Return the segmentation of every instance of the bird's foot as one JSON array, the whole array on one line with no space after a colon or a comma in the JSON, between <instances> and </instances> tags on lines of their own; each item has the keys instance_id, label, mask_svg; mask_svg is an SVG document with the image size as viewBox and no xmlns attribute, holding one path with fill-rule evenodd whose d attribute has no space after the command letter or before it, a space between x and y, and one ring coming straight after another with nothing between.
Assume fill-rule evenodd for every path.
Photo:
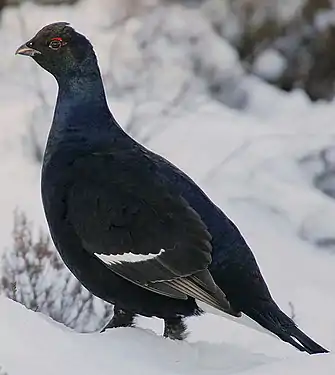
<instances>
[{"instance_id":1,"label":"bird's foot","mask_svg":"<svg viewBox=\"0 0 335 375\"><path fill-rule=\"evenodd\" d=\"M100 332L101 333L105 332L107 329L123 327L130 327L134 326L134 322L135 314L116 307L114 307L114 314L112 318L108 323Z\"/></svg>"},{"instance_id":2,"label":"bird's foot","mask_svg":"<svg viewBox=\"0 0 335 375\"><path fill-rule=\"evenodd\" d=\"M183 318L179 317L174 317L172 318L164 319L165 324L164 335L164 336L173 340L183 340L187 337L188 333L187 332L187 328L183 320Z\"/></svg>"}]
</instances>

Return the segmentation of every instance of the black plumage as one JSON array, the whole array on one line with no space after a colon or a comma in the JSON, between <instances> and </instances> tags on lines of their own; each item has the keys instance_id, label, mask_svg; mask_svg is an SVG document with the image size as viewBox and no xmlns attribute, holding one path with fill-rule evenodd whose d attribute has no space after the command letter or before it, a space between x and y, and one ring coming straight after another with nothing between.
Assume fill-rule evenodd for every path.
<instances>
[{"instance_id":1,"label":"black plumage","mask_svg":"<svg viewBox=\"0 0 335 375\"><path fill-rule=\"evenodd\" d=\"M57 79L59 89L56 107L44 157L41 188L44 207L52 238L62 258L72 272L93 294L115 305L115 313L107 328L133 325L135 315L156 316L165 319L165 336L181 340L185 335L184 317L200 314L202 310L198 306L199 302L236 317L244 313L264 327L302 351L312 354L327 352L297 328L296 324L279 309L270 294L253 255L237 228L189 177L162 157L151 152L128 136L117 123L107 105L102 81L95 54L89 41L66 23L62 22L46 26L29 41L18 49L17 53L30 56Z\"/></svg>"}]
</instances>

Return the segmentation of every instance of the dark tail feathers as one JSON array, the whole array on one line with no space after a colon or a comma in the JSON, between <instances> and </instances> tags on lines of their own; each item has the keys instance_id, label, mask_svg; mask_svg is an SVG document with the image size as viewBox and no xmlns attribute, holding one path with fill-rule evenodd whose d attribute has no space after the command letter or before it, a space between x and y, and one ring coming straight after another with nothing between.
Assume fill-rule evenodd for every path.
<instances>
[{"instance_id":1,"label":"dark tail feathers","mask_svg":"<svg viewBox=\"0 0 335 375\"><path fill-rule=\"evenodd\" d=\"M310 338L297 327L293 320L283 313L275 303L271 304L267 304L258 309L252 309L249 311L244 311L247 315L256 321L262 326L275 334L282 340L290 344L299 350L309 354L328 353L328 350L325 349Z\"/></svg>"}]
</instances>

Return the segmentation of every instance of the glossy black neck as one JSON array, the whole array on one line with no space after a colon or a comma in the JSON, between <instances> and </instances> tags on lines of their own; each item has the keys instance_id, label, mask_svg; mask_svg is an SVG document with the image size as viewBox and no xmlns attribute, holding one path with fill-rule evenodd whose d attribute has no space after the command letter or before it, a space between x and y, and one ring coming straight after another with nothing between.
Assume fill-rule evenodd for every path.
<instances>
[{"instance_id":1,"label":"glossy black neck","mask_svg":"<svg viewBox=\"0 0 335 375\"><path fill-rule=\"evenodd\" d=\"M75 73L56 78L59 86L57 101L55 109L53 123L49 134L48 147L53 149L71 144L75 148L80 148L99 149L120 139L123 132L117 123L109 109L107 102L102 79L99 68L95 59L91 59L89 65L83 66L82 64Z\"/></svg>"},{"instance_id":2,"label":"glossy black neck","mask_svg":"<svg viewBox=\"0 0 335 375\"><path fill-rule=\"evenodd\" d=\"M65 101L70 105L76 106L77 105L81 105L85 103L91 106L96 105L100 107L108 107L101 74L94 54L93 56L87 59L81 64L78 67L75 71L56 77L59 86L58 101Z\"/></svg>"}]
</instances>

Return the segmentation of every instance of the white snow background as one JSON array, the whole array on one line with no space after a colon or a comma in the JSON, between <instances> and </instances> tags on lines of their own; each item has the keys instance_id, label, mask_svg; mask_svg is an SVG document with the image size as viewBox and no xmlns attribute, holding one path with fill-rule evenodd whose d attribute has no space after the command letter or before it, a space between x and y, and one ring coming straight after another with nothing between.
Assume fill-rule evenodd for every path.
<instances>
[{"instance_id":1,"label":"white snow background","mask_svg":"<svg viewBox=\"0 0 335 375\"><path fill-rule=\"evenodd\" d=\"M1 43L0 74L0 252L10 248L13 212L16 207L25 210L36 225L45 227L39 189L40 165L34 160L31 144L31 128L35 132L39 143L43 144L51 119L56 93L56 83L30 59L14 56L15 49L46 23L65 20L89 37L95 47L105 79L111 108L117 118L134 136L181 167L195 179L210 196L236 223L251 246L274 297L284 311L291 315L293 305L296 322L306 333L330 350L335 349L335 252L333 248L323 248L317 245L321 241L335 238L335 201L315 188L312 180L322 167L317 152L333 145L335 133L335 103L310 104L303 92L283 93L254 77L245 75L233 49L213 32L202 9L186 9L180 6L151 8L130 18L122 27L111 25L120 15L112 0L84 0L74 7L40 7L26 4L19 9L5 9L0 29ZM162 323L155 319L139 319L140 329L118 329L102 334L77 334L43 316L1 297L0 302L0 364L9 375L135 374L198 375L234 374L253 375L282 375L335 374L335 354L308 356L274 338L211 315L189 319L190 335L186 343L173 342L156 335L153 331L161 333ZM214 99L205 88L209 79L220 80L225 88L219 98ZM263 56L258 73L270 74L273 56ZM41 91L47 103L43 104Z\"/></svg>"}]
</instances>

